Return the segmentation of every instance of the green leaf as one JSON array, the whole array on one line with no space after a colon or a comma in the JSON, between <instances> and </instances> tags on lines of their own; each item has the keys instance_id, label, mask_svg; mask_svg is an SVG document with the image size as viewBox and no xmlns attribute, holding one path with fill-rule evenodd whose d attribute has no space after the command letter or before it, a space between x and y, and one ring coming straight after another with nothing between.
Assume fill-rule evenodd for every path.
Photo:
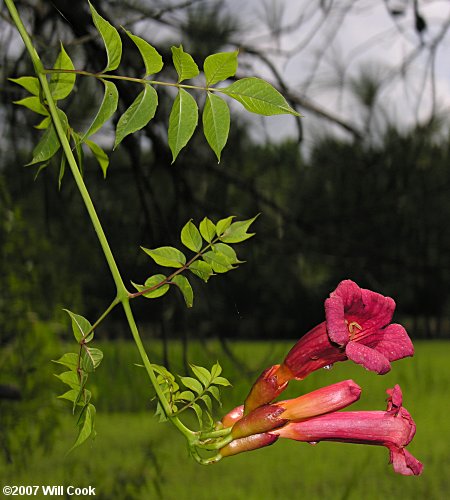
<instances>
[{"instance_id":1,"label":"green leaf","mask_svg":"<svg viewBox=\"0 0 450 500\"><path fill-rule=\"evenodd\" d=\"M67 160L65 153L61 155L61 159L58 177L58 187L59 191L61 189L62 181L63 178L65 173L65 169Z\"/></svg>"},{"instance_id":2,"label":"green leaf","mask_svg":"<svg viewBox=\"0 0 450 500\"><path fill-rule=\"evenodd\" d=\"M198 394L200 394L203 392L203 388L200 382L197 380L191 377L180 377L180 379L184 386L192 390Z\"/></svg>"},{"instance_id":3,"label":"green leaf","mask_svg":"<svg viewBox=\"0 0 450 500\"><path fill-rule=\"evenodd\" d=\"M214 379L220 375L222 371L222 367L220 365L218 361L212 366L211 372L211 376L213 381L214 381Z\"/></svg>"},{"instance_id":4,"label":"green leaf","mask_svg":"<svg viewBox=\"0 0 450 500\"><path fill-rule=\"evenodd\" d=\"M114 83L106 80L102 80L105 87L105 90L102 102L98 111L93 121L88 129L84 134L82 140L92 135L99 130L108 119L113 115L117 108L118 102L119 97L117 89Z\"/></svg>"},{"instance_id":5,"label":"green leaf","mask_svg":"<svg viewBox=\"0 0 450 500\"><path fill-rule=\"evenodd\" d=\"M47 162L43 163L40 164L37 170L35 175L34 176L34 180L35 182L38 177L38 176L42 170L44 170L49 164L48 160ZM26 164L25 166L27 166Z\"/></svg>"},{"instance_id":6,"label":"green leaf","mask_svg":"<svg viewBox=\"0 0 450 500\"><path fill-rule=\"evenodd\" d=\"M162 365L152 364L152 367L154 371L160 375L165 379L172 381L175 381L175 376L169 371L168 371L166 367Z\"/></svg>"},{"instance_id":7,"label":"green leaf","mask_svg":"<svg viewBox=\"0 0 450 500\"><path fill-rule=\"evenodd\" d=\"M89 403L82 411L82 418L79 426L80 428L78 436L74 444L69 451L70 452L87 440L91 435L91 434L95 434L94 427L94 422L96 411L94 405Z\"/></svg>"},{"instance_id":8,"label":"green leaf","mask_svg":"<svg viewBox=\"0 0 450 500\"><path fill-rule=\"evenodd\" d=\"M190 402L194 400L196 396L194 394L192 391L182 391L176 395L176 399L179 400L183 400L188 401Z\"/></svg>"},{"instance_id":9,"label":"green leaf","mask_svg":"<svg viewBox=\"0 0 450 500\"><path fill-rule=\"evenodd\" d=\"M196 253L200 251L202 247L202 238L199 231L190 219L181 230L181 241L187 248Z\"/></svg>"},{"instance_id":10,"label":"green leaf","mask_svg":"<svg viewBox=\"0 0 450 500\"><path fill-rule=\"evenodd\" d=\"M170 267L179 268L183 267L186 262L186 258L184 254L176 248L168 246L166 246L153 249L149 249L142 247L141 248L158 264L165 267Z\"/></svg>"},{"instance_id":11,"label":"green leaf","mask_svg":"<svg viewBox=\"0 0 450 500\"><path fill-rule=\"evenodd\" d=\"M66 353L57 360L51 360L55 363L57 363L63 365L67 367L71 370L76 372L78 367L79 354L75 353Z\"/></svg>"},{"instance_id":12,"label":"green leaf","mask_svg":"<svg viewBox=\"0 0 450 500\"><path fill-rule=\"evenodd\" d=\"M20 105L25 107L36 113L44 116L48 116L49 114L48 110L45 107L38 96L30 96L17 101L13 101L14 104Z\"/></svg>"},{"instance_id":13,"label":"green leaf","mask_svg":"<svg viewBox=\"0 0 450 500\"><path fill-rule=\"evenodd\" d=\"M71 318L72 322L72 327L75 338L79 343L82 340L84 336L92 327L92 326L88 320L82 316L74 313L66 309L63 310L68 313ZM94 332L92 331L85 340L86 343L92 340L93 336L94 336Z\"/></svg>"},{"instance_id":14,"label":"green leaf","mask_svg":"<svg viewBox=\"0 0 450 500\"><path fill-rule=\"evenodd\" d=\"M103 173L104 178L106 178L107 171L109 164L109 159L107 155L102 148L92 141L88 139L83 140L90 149L92 153L95 157L99 164Z\"/></svg>"},{"instance_id":15,"label":"green leaf","mask_svg":"<svg viewBox=\"0 0 450 500\"><path fill-rule=\"evenodd\" d=\"M211 265L206 262L199 260L197 260L190 264L188 268L191 272L200 278L204 281L207 282L212 275L213 275L213 271Z\"/></svg>"},{"instance_id":16,"label":"green leaf","mask_svg":"<svg viewBox=\"0 0 450 500\"><path fill-rule=\"evenodd\" d=\"M192 364L190 364L190 367L197 378L205 387L209 385L211 381L211 375L209 371L206 368Z\"/></svg>"},{"instance_id":17,"label":"green leaf","mask_svg":"<svg viewBox=\"0 0 450 500\"><path fill-rule=\"evenodd\" d=\"M292 114L299 117L301 115L291 108L285 99L274 87L264 80L253 77L241 79L237 81L225 88L219 90L239 102L245 107L248 111L266 116L280 114Z\"/></svg>"},{"instance_id":18,"label":"green leaf","mask_svg":"<svg viewBox=\"0 0 450 500\"><path fill-rule=\"evenodd\" d=\"M88 390L79 390L71 389L65 393L56 397L60 399L64 399L72 402L75 411L76 406L84 406L90 401L91 397L91 392ZM81 396L85 396L82 400Z\"/></svg>"},{"instance_id":19,"label":"green leaf","mask_svg":"<svg viewBox=\"0 0 450 500\"><path fill-rule=\"evenodd\" d=\"M211 55L206 58L204 62L204 71L206 79L206 85L209 86L224 80L236 74L238 63L237 57L238 55L238 50L233 52L223 52Z\"/></svg>"},{"instance_id":20,"label":"green leaf","mask_svg":"<svg viewBox=\"0 0 450 500\"><path fill-rule=\"evenodd\" d=\"M75 84L76 76L74 73L53 73L49 83L51 94L55 101L66 98L71 92ZM75 70L74 66L69 56L61 43L61 49L54 66L53 69L58 70Z\"/></svg>"},{"instance_id":21,"label":"green leaf","mask_svg":"<svg viewBox=\"0 0 450 500\"><path fill-rule=\"evenodd\" d=\"M115 142L113 150L115 149L126 136L139 130L146 126L150 120L154 117L158 102L158 98L157 93L153 87L146 84L144 88L129 107L120 118L117 125Z\"/></svg>"},{"instance_id":22,"label":"green leaf","mask_svg":"<svg viewBox=\"0 0 450 500\"><path fill-rule=\"evenodd\" d=\"M68 385L73 389L78 391L80 388L80 381L79 381L77 373L73 371L67 371L60 374L56 374L54 375L64 383Z\"/></svg>"},{"instance_id":23,"label":"green leaf","mask_svg":"<svg viewBox=\"0 0 450 500\"><path fill-rule=\"evenodd\" d=\"M216 155L219 162L220 162L221 153L227 141L230 127L230 112L227 103L221 98L208 92L202 116L203 130L208 143Z\"/></svg>"},{"instance_id":24,"label":"green leaf","mask_svg":"<svg viewBox=\"0 0 450 500\"><path fill-rule=\"evenodd\" d=\"M178 286L184 298L187 307L189 308L193 306L193 291L191 286L188 280L185 276L181 275L177 275L172 279L172 283Z\"/></svg>"},{"instance_id":25,"label":"green leaf","mask_svg":"<svg viewBox=\"0 0 450 500\"><path fill-rule=\"evenodd\" d=\"M50 116L46 116L46 117L42 119L42 121L38 124L33 127L37 129L40 130L44 130L48 128L51 125L52 121L51 117Z\"/></svg>"},{"instance_id":26,"label":"green leaf","mask_svg":"<svg viewBox=\"0 0 450 500\"><path fill-rule=\"evenodd\" d=\"M173 158L172 163L173 163L181 150L188 143L194 132L198 122L198 108L195 99L185 90L180 88L173 104L169 118L168 139L169 146L171 150Z\"/></svg>"},{"instance_id":27,"label":"green leaf","mask_svg":"<svg viewBox=\"0 0 450 500\"><path fill-rule=\"evenodd\" d=\"M147 290L156 286L166 280L166 276L162 274L158 274L152 276L147 279L144 285L140 285L132 283L135 288L140 292ZM171 285L165 284L151 291L144 293L143 296L147 298L157 298L163 296L169 289Z\"/></svg>"},{"instance_id":28,"label":"green leaf","mask_svg":"<svg viewBox=\"0 0 450 500\"><path fill-rule=\"evenodd\" d=\"M103 353L100 349L92 348L85 347L83 355L83 369L88 373L93 372L100 364L103 358Z\"/></svg>"},{"instance_id":29,"label":"green leaf","mask_svg":"<svg viewBox=\"0 0 450 500\"><path fill-rule=\"evenodd\" d=\"M107 21L99 15L91 3L89 2L91 12L94 23L102 38L107 52L107 65L103 71L105 72L117 69L120 63L122 52L122 44L120 36L116 29Z\"/></svg>"},{"instance_id":30,"label":"green leaf","mask_svg":"<svg viewBox=\"0 0 450 500\"><path fill-rule=\"evenodd\" d=\"M216 228L214 224L209 218L205 217L200 223L199 228L202 236L208 243L212 243L211 242L216 235Z\"/></svg>"},{"instance_id":31,"label":"green leaf","mask_svg":"<svg viewBox=\"0 0 450 500\"><path fill-rule=\"evenodd\" d=\"M171 49L173 62L178 75L178 83L184 80L188 79L193 78L199 74L199 70L197 65L190 54L184 52L182 45L178 47L172 46Z\"/></svg>"},{"instance_id":32,"label":"green leaf","mask_svg":"<svg viewBox=\"0 0 450 500\"><path fill-rule=\"evenodd\" d=\"M219 273L225 273L233 269L233 266L228 257L224 254L212 251L210 251L203 254L203 258L206 262L210 264L214 272Z\"/></svg>"},{"instance_id":33,"label":"green leaf","mask_svg":"<svg viewBox=\"0 0 450 500\"><path fill-rule=\"evenodd\" d=\"M56 397L60 399L65 399L72 402L75 402L78 396L79 391L78 391L74 389L70 389L70 390L61 395L60 395Z\"/></svg>"},{"instance_id":34,"label":"green leaf","mask_svg":"<svg viewBox=\"0 0 450 500\"><path fill-rule=\"evenodd\" d=\"M81 174L83 175L84 167L84 153L82 145L82 141L81 136L72 130L71 131L75 144L75 151L77 158L77 163Z\"/></svg>"},{"instance_id":35,"label":"green leaf","mask_svg":"<svg viewBox=\"0 0 450 500\"><path fill-rule=\"evenodd\" d=\"M129 31L125 30L126 33L132 40L136 45L141 55L145 65L146 70L145 72L145 76L155 74L161 71L163 67L163 63L161 55L157 51L156 49L145 40L133 34Z\"/></svg>"},{"instance_id":36,"label":"green leaf","mask_svg":"<svg viewBox=\"0 0 450 500\"><path fill-rule=\"evenodd\" d=\"M162 274L158 274L150 277L145 281L144 285L145 289L151 288L157 285L166 280L166 276ZM161 296L165 294L169 289L171 285L165 284L152 291L144 294L145 297L150 298L156 298Z\"/></svg>"},{"instance_id":37,"label":"green leaf","mask_svg":"<svg viewBox=\"0 0 450 500\"><path fill-rule=\"evenodd\" d=\"M220 392L218 388L215 386L213 385L208 388L208 392L212 393L211 394L216 400L219 404L220 406L222 405L220 396Z\"/></svg>"},{"instance_id":38,"label":"green leaf","mask_svg":"<svg viewBox=\"0 0 450 500\"><path fill-rule=\"evenodd\" d=\"M226 378L222 377L216 377L214 380L214 384L224 386L230 386L232 385Z\"/></svg>"},{"instance_id":39,"label":"green leaf","mask_svg":"<svg viewBox=\"0 0 450 500\"><path fill-rule=\"evenodd\" d=\"M31 161L25 165L27 166L46 161L53 157L58 151L60 147L60 141L53 123L45 130L45 131L40 140L36 146L33 151L33 157Z\"/></svg>"},{"instance_id":40,"label":"green leaf","mask_svg":"<svg viewBox=\"0 0 450 500\"><path fill-rule=\"evenodd\" d=\"M27 76L16 78L9 78L10 81L19 85L26 89L29 92L35 96L39 96L41 90L40 83L37 77Z\"/></svg>"},{"instance_id":41,"label":"green leaf","mask_svg":"<svg viewBox=\"0 0 450 500\"><path fill-rule=\"evenodd\" d=\"M191 406L191 407L194 411L195 412L200 426L202 426L202 421L203 411L199 405L195 403L194 402Z\"/></svg>"},{"instance_id":42,"label":"green leaf","mask_svg":"<svg viewBox=\"0 0 450 500\"><path fill-rule=\"evenodd\" d=\"M206 407L210 414L211 412L212 414L212 402L210 396L207 394L203 394L200 399L204 402Z\"/></svg>"},{"instance_id":43,"label":"green leaf","mask_svg":"<svg viewBox=\"0 0 450 500\"><path fill-rule=\"evenodd\" d=\"M236 253L234 249L228 245L224 243L218 243L214 245L213 251L217 253L220 253L226 256L229 260L231 264L239 264L244 262L240 261L237 257Z\"/></svg>"},{"instance_id":44,"label":"green leaf","mask_svg":"<svg viewBox=\"0 0 450 500\"><path fill-rule=\"evenodd\" d=\"M219 220L216 225L216 232L219 237L220 237L231 224L234 217L235 216L229 216L229 217Z\"/></svg>"},{"instance_id":45,"label":"green leaf","mask_svg":"<svg viewBox=\"0 0 450 500\"><path fill-rule=\"evenodd\" d=\"M258 216L256 216L251 219L236 222L232 223L220 237L220 240L225 243L238 243L246 240L254 235L256 233L247 233L248 228L254 221Z\"/></svg>"}]
</instances>

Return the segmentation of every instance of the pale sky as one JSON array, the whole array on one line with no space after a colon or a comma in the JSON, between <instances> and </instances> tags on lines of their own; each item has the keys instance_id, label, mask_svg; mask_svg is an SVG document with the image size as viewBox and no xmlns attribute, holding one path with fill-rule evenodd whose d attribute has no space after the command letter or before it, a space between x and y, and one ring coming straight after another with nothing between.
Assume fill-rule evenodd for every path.
<instances>
[{"instance_id":1,"label":"pale sky","mask_svg":"<svg viewBox=\"0 0 450 500\"><path fill-rule=\"evenodd\" d=\"M246 40L249 44L266 47L269 55L292 88L343 118L354 119L357 107L348 94L338 90L338 83L341 78L346 82L364 66L383 80L379 101L390 119L403 125L428 118L432 109L433 97L431 84L432 78L430 53L427 48L450 22L450 2L442 0L418 0L419 12L426 22L428 27L423 33L424 48L420 51L421 39L416 30L412 0L368 0L321 2L333 5L332 13L321 23L324 16L319 8L320 0L256 0L245 2L238 0L226 0L232 12L239 10L241 22L246 30ZM434 67L436 109L441 112L450 108L450 30L444 33L435 54ZM272 19L276 19L279 13L283 25L291 24L291 31L278 42L281 52L302 48L288 59L272 53L267 49L274 46L274 40L268 42L268 30L261 20L265 5L273 11ZM284 119L275 119L277 132L288 133L293 123L282 125ZM418 52L402 75L398 70L404 59ZM404 14L394 18L388 14L387 5L391 9L402 9ZM305 112L305 120L316 120Z\"/></svg>"}]
</instances>

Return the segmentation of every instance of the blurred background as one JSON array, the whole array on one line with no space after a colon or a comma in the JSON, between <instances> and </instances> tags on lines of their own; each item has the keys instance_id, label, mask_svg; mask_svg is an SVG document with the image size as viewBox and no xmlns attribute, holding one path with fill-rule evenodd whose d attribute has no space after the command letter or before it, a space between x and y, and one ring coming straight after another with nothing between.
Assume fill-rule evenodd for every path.
<instances>
[{"instance_id":1,"label":"blurred background","mask_svg":"<svg viewBox=\"0 0 450 500\"><path fill-rule=\"evenodd\" d=\"M261 498L303 491L310 498L383 498L395 489L414 498L443 498L449 486L443 468L450 458L441 429L443 392L448 397L450 258L450 142L448 113L450 102L450 3L443 1L398 0L332 1L219 1L97 0L94 4L100 15L148 40L162 54L166 65L158 80L174 81L169 46L182 44L201 67L205 57L215 52L240 49L238 77L262 76L278 88L303 118L250 116L232 104L232 127L219 165L199 129L173 165L167 143L167 124L173 95L160 86L157 115L144 130L128 138L112 154L106 182L95 160L86 152L83 173L124 278L139 283L158 270L138 247L179 246L179 230L191 218L198 224L205 215L214 220L233 215L242 220L261 214L254 225L255 237L237 247L239 257L247 262L237 270L204 283L194 282L195 304L187 311L180 296L172 292L158 300L132 303L153 361L165 364L177 373L187 374L189 362L210 366L219 358L235 387L226 398L224 411L241 402L260 369L283 358L292 343L323 318L323 301L343 278L396 299L395 321L404 324L417 346L417 358L399 362L387 378L367 377L367 384L376 394L366 397L362 409L383 409L384 388L403 379L419 430L413 451L426 465L424 477L399 479L386 467L387 451L327 444L314 448L282 445L236 459L236 465L217 465L213 473L186 462L182 442L172 431L158 426L152 416L152 394L143 375L133 364L139 361L119 309L96 332L106 357L95 376L99 438L67 459L61 459L74 437L68 409L54 398L61 391L50 360L59 357L72 337L63 306L94 321L114 298L113 282L73 181L67 172L58 189L59 163L54 161L41 170L25 166L39 137L38 116L13 103L25 94L7 78L33 74L29 59L3 5L0 20L0 279L0 476L25 485L26 479L60 485L72 480L100 485L102 498L209 498L210 488L226 483L215 498ZM15 2L47 67L53 66L61 40L77 68L95 72L104 68L105 50L93 26L87 2L28 0ZM102 98L102 87L92 79L77 77L76 91L62 104L75 131L86 131ZM354 375L357 382L368 376L360 368L345 366L294 387L292 395ZM139 54L124 36L124 54L118 73L140 77L143 69ZM120 84L119 111L124 111L139 92L132 84ZM109 153L114 142L114 120L95 138ZM199 486L211 483L204 491L185 479L200 474ZM380 481L373 490L372 461ZM329 470L339 470L340 484ZM252 480L238 479L244 470ZM301 466L310 471L299 479ZM264 482L254 477L264 470ZM86 454L92 458L83 470Z\"/></svg>"}]
</instances>

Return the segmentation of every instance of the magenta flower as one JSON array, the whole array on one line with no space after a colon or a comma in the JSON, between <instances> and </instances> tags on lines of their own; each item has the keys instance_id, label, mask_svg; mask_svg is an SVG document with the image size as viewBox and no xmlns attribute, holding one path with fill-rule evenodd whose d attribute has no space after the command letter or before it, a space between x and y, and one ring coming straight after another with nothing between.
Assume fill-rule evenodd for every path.
<instances>
[{"instance_id":1,"label":"magenta flower","mask_svg":"<svg viewBox=\"0 0 450 500\"><path fill-rule=\"evenodd\" d=\"M280 428L269 433L284 438L313 443L321 441L335 441L360 444L379 445L387 447L390 452L390 461L393 465L395 472L405 475L421 475L424 466L410 453L405 448L414 436L416 429L415 423L408 411L401 406L402 396L400 387L396 385L393 389L387 391L389 395L387 411L371 411L335 412L297 422L291 422Z\"/></svg>"},{"instance_id":2,"label":"magenta flower","mask_svg":"<svg viewBox=\"0 0 450 500\"><path fill-rule=\"evenodd\" d=\"M391 369L390 362L413 355L414 349L411 340L403 327L398 324L390 324L396 303L390 298L369 290L361 288L351 280L345 280L340 283L336 289L325 302L325 313L326 321L318 325L303 336L290 351L281 365L275 365L264 371L254 384L245 402L245 413L273 400L282 392L291 378L301 380L314 371L339 361L351 360L378 374L385 374Z\"/></svg>"}]
</instances>

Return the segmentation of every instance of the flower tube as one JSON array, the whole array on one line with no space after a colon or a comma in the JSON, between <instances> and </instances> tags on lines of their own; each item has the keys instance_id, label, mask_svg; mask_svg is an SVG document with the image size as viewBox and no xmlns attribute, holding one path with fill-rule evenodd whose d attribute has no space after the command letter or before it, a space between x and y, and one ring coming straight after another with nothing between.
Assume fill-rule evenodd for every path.
<instances>
[{"instance_id":1,"label":"flower tube","mask_svg":"<svg viewBox=\"0 0 450 500\"><path fill-rule=\"evenodd\" d=\"M416 429L415 423L407 410L401 406L401 388L397 385L392 389L387 391L389 395L387 411L371 411L335 412L308 419L303 421L291 422L280 428L269 432L279 437L314 443L321 441L332 441L385 446L390 450L390 461L393 465L395 472L405 475L421 475L424 466L410 453L405 448L414 436Z\"/></svg>"},{"instance_id":2,"label":"flower tube","mask_svg":"<svg viewBox=\"0 0 450 500\"><path fill-rule=\"evenodd\" d=\"M290 421L302 420L323 414L336 411L346 407L358 400L362 389L352 380L346 380L311 392L296 398L258 407L243 418L243 407L238 407L223 418L222 422L234 422L231 434L235 439L258 433L266 432L281 426Z\"/></svg>"}]
</instances>

